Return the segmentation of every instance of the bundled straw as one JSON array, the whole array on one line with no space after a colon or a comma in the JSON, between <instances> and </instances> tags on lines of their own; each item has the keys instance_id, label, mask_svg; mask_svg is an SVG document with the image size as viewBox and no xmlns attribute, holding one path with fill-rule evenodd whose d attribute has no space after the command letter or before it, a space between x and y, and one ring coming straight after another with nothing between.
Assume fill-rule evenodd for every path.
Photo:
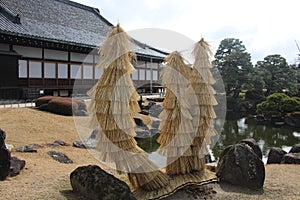
<instances>
[{"instance_id":1,"label":"bundled straw","mask_svg":"<svg viewBox=\"0 0 300 200\"><path fill-rule=\"evenodd\" d=\"M163 103L164 111L160 114L161 122L159 128L161 133L157 141L161 144L158 150L159 153L167 157L166 173L169 175L175 175L191 173L193 163L192 152L190 146L192 143L194 130L192 124L192 117L189 112L190 106L186 99L186 91L188 84L188 79L190 68L185 64L181 55L179 52L174 52L166 57L165 61L167 64L163 72L162 82L167 87L165 99Z\"/></svg>"},{"instance_id":2,"label":"bundled straw","mask_svg":"<svg viewBox=\"0 0 300 200\"><path fill-rule=\"evenodd\" d=\"M146 191L156 190L166 186L168 182L168 177L159 170L147 157L144 151L138 147L134 137L135 136L133 114L140 110L137 101L140 97L135 90L133 83L129 75L135 70L130 61L135 58L128 36L119 25L113 28L110 34L99 51L100 59L99 67L105 68L104 73L95 86L89 91L89 95L93 98L89 109L93 116L94 116L92 126L99 126L102 130L97 136L98 144L96 148L98 152L97 157L102 161L109 164L114 163L116 168L120 171L127 172L130 181L136 189L141 188Z\"/></svg>"},{"instance_id":3,"label":"bundled straw","mask_svg":"<svg viewBox=\"0 0 300 200\"><path fill-rule=\"evenodd\" d=\"M196 131L195 137L193 141L192 148L193 155L194 161L193 166L193 170L200 171L203 169L205 164L204 155L208 153L207 149L207 145L211 143L210 138L215 134L215 130L213 124L213 118L217 118L213 108L214 105L217 105L217 102L214 96L215 92L211 85L215 83L215 81L210 70L213 67L210 61L210 57L212 54L208 43L202 38L195 46L193 51L195 58L195 62L193 66L193 70L190 76L190 83L191 85L188 93L196 96L196 98L191 98L191 113L193 117L193 125Z\"/></svg>"}]
</instances>

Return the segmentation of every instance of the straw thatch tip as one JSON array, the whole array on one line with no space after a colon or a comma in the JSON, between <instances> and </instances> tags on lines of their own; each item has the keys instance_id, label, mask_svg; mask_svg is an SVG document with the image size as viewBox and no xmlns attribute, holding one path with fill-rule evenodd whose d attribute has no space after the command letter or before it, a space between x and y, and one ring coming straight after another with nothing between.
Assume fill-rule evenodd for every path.
<instances>
[{"instance_id":1,"label":"straw thatch tip","mask_svg":"<svg viewBox=\"0 0 300 200\"><path fill-rule=\"evenodd\" d=\"M200 52L202 52L204 53L205 51L208 55L212 56L213 54L211 50L210 44L206 41L205 41L203 37L200 39L201 40L196 43L193 51L195 56L198 54L198 55L203 53Z\"/></svg>"}]
</instances>

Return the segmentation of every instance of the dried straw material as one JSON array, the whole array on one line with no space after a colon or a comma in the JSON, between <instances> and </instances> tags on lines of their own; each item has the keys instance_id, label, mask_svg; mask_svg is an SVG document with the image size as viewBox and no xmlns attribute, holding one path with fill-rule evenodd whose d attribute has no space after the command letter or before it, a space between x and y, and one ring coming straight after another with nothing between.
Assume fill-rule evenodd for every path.
<instances>
[{"instance_id":1,"label":"dried straw material","mask_svg":"<svg viewBox=\"0 0 300 200\"><path fill-rule=\"evenodd\" d=\"M161 121L159 128L161 133L157 140L160 144L158 151L161 154L167 157L166 173L173 176L190 173L192 172L192 167L193 163L192 152L190 146L192 144L194 131L192 123L192 117L189 112L190 106L186 99L186 91L188 86L189 68L184 62L180 52L174 52L166 57L165 61L167 64L163 71L162 82L167 87L165 99L162 105L164 109L160 115Z\"/></svg>"},{"instance_id":2,"label":"dried straw material","mask_svg":"<svg viewBox=\"0 0 300 200\"><path fill-rule=\"evenodd\" d=\"M169 182L168 186L165 187L157 191L144 191L143 189L139 188L138 190L134 191L134 196L139 200L143 200L162 199L173 194L177 191L185 187L186 186L195 184L198 185L202 185L215 182L217 181L216 177L214 173L206 169L203 170L198 172L197 172L174 176Z\"/></svg>"},{"instance_id":3,"label":"dried straw material","mask_svg":"<svg viewBox=\"0 0 300 200\"><path fill-rule=\"evenodd\" d=\"M217 102L214 96L215 92L211 85L215 83L215 81L210 70L213 67L210 61L210 57L212 54L209 45L204 39L201 39L195 46L193 51L195 59L192 72L190 75L190 87L188 90L189 95L193 94L197 98L191 98L191 113L193 117L193 125L196 131L192 146L191 146L193 154L194 160L193 166L193 170L200 171L202 170L205 164L204 155L208 153L207 145L211 143L210 138L215 134L215 130L213 124L213 119L216 118L216 115L213 108L214 105L217 105Z\"/></svg>"},{"instance_id":4,"label":"dried straw material","mask_svg":"<svg viewBox=\"0 0 300 200\"><path fill-rule=\"evenodd\" d=\"M97 137L98 142L96 150L98 151L97 158L102 161L109 164L114 164L117 170L128 173L129 180L135 189L141 188L146 191L156 190L166 186L168 182L168 176L161 172L156 165L150 161L144 151L138 147L134 137L136 134L134 130L135 123L132 116L140 109L137 102L139 96L135 90L133 83L129 75L135 70L130 61L135 58L130 41L127 35L119 25L112 29L108 37L99 51L100 59L98 66L105 69L104 73L95 86L88 92L92 99L89 109L93 116L93 120L91 126L95 127L99 126L101 130Z\"/></svg>"}]
</instances>

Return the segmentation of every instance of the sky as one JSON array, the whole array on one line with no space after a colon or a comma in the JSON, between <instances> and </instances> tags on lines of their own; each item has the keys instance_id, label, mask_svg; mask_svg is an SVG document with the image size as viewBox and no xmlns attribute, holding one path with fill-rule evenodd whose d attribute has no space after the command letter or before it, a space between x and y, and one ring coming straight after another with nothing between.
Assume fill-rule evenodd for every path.
<instances>
[{"instance_id":1,"label":"sky","mask_svg":"<svg viewBox=\"0 0 300 200\"><path fill-rule=\"evenodd\" d=\"M146 29L146 30L153 29L157 30L162 29L171 33L177 33L191 41L198 41L202 37L209 42L214 53L223 39L228 38L235 38L241 40L245 46L247 52L251 54L253 64L269 55L279 54L285 58L290 65L295 63L300 52L297 48L295 40L300 44L300 0L225 0L165 0L73 0L73 1L99 9L102 16L115 25L119 22L124 29L129 32ZM147 38L135 38L150 45L160 46L161 40L157 43L153 42L154 34L152 34L152 40L147 41ZM173 39L172 43L176 43L180 40ZM156 34L157 37L164 34ZM163 45L158 47L164 49ZM146 37L150 38L151 34ZM171 49L174 50L182 50L180 49Z\"/></svg>"}]
</instances>

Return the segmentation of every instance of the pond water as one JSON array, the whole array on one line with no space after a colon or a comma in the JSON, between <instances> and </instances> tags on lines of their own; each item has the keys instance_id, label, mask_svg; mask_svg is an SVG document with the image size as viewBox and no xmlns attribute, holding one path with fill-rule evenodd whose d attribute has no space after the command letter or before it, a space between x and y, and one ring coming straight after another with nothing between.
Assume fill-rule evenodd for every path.
<instances>
[{"instance_id":1,"label":"pond water","mask_svg":"<svg viewBox=\"0 0 300 200\"><path fill-rule=\"evenodd\" d=\"M222 151L228 146L239 142L240 140L248 138L254 138L257 142L263 153L263 161L266 163L268 153L270 148L275 147L279 147L287 151L295 144L300 143L300 128L295 128L287 126L282 126L278 127L269 125L262 125L256 124L255 120L249 120L245 118L241 118L239 119L226 119L222 130L220 135L214 138L215 144L210 148L213 160L217 160ZM149 158L154 158L156 164L161 167L163 166L165 161L164 157L160 156L156 151L159 145L156 141L158 135L148 138L138 139L138 145L142 148L149 153Z\"/></svg>"}]
</instances>

